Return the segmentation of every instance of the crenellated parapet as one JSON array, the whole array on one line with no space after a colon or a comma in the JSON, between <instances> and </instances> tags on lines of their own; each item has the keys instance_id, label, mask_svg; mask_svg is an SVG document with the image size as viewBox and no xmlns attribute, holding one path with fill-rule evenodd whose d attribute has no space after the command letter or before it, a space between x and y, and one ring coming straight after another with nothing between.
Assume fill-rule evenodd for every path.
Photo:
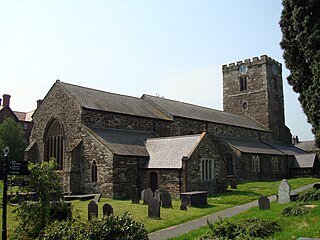
<instances>
[{"instance_id":1,"label":"crenellated parapet","mask_svg":"<svg viewBox=\"0 0 320 240\"><path fill-rule=\"evenodd\" d=\"M266 55L261 55L259 59L259 57L254 57L251 59L246 59L243 61L239 61L223 65L222 66L222 71L224 72L229 71L233 71L239 69L240 66L245 66L249 67L250 66L259 65L267 63L268 65L272 65L274 64L278 66L281 70L282 64L277 61Z\"/></svg>"}]
</instances>

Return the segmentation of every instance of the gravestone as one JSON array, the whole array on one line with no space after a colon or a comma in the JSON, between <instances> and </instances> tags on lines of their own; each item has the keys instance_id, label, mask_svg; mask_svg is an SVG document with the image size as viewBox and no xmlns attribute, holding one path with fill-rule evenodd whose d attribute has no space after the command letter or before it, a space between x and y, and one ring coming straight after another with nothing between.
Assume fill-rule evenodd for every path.
<instances>
[{"instance_id":1,"label":"gravestone","mask_svg":"<svg viewBox=\"0 0 320 240\"><path fill-rule=\"evenodd\" d=\"M236 179L232 179L231 182L231 189L237 189L237 183Z\"/></svg>"},{"instance_id":2,"label":"gravestone","mask_svg":"<svg viewBox=\"0 0 320 240\"><path fill-rule=\"evenodd\" d=\"M152 192L151 188L147 188L144 193L143 203L144 205L148 205L150 200L153 198L153 190Z\"/></svg>"},{"instance_id":3,"label":"gravestone","mask_svg":"<svg viewBox=\"0 0 320 240\"><path fill-rule=\"evenodd\" d=\"M113 209L111 205L106 203L106 204L103 205L103 216L111 216L109 215L113 214Z\"/></svg>"},{"instance_id":4,"label":"gravestone","mask_svg":"<svg viewBox=\"0 0 320 240\"><path fill-rule=\"evenodd\" d=\"M290 186L286 179L283 179L280 184L279 186L278 193L278 203L281 204L290 202Z\"/></svg>"},{"instance_id":5,"label":"gravestone","mask_svg":"<svg viewBox=\"0 0 320 240\"><path fill-rule=\"evenodd\" d=\"M131 200L133 204L138 204L140 203L139 200L138 188L134 185L132 185L131 188Z\"/></svg>"},{"instance_id":6,"label":"gravestone","mask_svg":"<svg viewBox=\"0 0 320 240\"><path fill-rule=\"evenodd\" d=\"M101 195L102 194L95 194L94 199L95 202L98 203L100 201Z\"/></svg>"},{"instance_id":7,"label":"gravestone","mask_svg":"<svg viewBox=\"0 0 320 240\"><path fill-rule=\"evenodd\" d=\"M141 195L141 199L143 203L144 200L145 190L142 190Z\"/></svg>"},{"instance_id":8,"label":"gravestone","mask_svg":"<svg viewBox=\"0 0 320 240\"><path fill-rule=\"evenodd\" d=\"M160 219L160 204L158 200L154 198L153 198L149 201L148 208L148 217L158 219Z\"/></svg>"},{"instance_id":9,"label":"gravestone","mask_svg":"<svg viewBox=\"0 0 320 240\"><path fill-rule=\"evenodd\" d=\"M259 197L258 201L259 205L259 209L262 210L266 210L270 209L270 202L269 198L265 196L260 196L262 197Z\"/></svg>"},{"instance_id":10,"label":"gravestone","mask_svg":"<svg viewBox=\"0 0 320 240\"><path fill-rule=\"evenodd\" d=\"M183 202L182 202L180 206L180 210L188 211L187 210L187 203Z\"/></svg>"},{"instance_id":11,"label":"gravestone","mask_svg":"<svg viewBox=\"0 0 320 240\"><path fill-rule=\"evenodd\" d=\"M319 191L320 187L320 183L315 183L313 186L313 188L318 189Z\"/></svg>"},{"instance_id":12,"label":"gravestone","mask_svg":"<svg viewBox=\"0 0 320 240\"><path fill-rule=\"evenodd\" d=\"M160 204L161 207L161 194L160 190L157 189L154 193L154 198L158 200Z\"/></svg>"},{"instance_id":13,"label":"gravestone","mask_svg":"<svg viewBox=\"0 0 320 240\"><path fill-rule=\"evenodd\" d=\"M164 208L172 208L172 203L171 196L169 192L165 190L162 190L161 197L161 206Z\"/></svg>"},{"instance_id":14,"label":"gravestone","mask_svg":"<svg viewBox=\"0 0 320 240\"><path fill-rule=\"evenodd\" d=\"M98 206L96 202L92 200L88 205L88 218L89 222L92 218L96 217L97 219L98 215Z\"/></svg>"}]
</instances>

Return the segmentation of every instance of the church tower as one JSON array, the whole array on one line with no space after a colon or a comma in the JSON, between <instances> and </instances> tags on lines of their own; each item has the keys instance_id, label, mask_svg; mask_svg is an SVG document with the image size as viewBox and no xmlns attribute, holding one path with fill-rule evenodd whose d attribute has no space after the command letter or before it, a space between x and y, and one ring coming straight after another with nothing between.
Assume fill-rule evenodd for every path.
<instances>
[{"instance_id":1,"label":"church tower","mask_svg":"<svg viewBox=\"0 0 320 240\"><path fill-rule=\"evenodd\" d=\"M282 78L282 67L280 63L263 54L260 58L256 57L251 60L248 59L227 65L222 65L223 75L223 103L224 111L240 115L246 115L250 117L263 125L273 133L273 137L275 141L279 141L291 143L291 137L290 130L285 126L284 107L283 85Z\"/></svg>"}]
</instances>

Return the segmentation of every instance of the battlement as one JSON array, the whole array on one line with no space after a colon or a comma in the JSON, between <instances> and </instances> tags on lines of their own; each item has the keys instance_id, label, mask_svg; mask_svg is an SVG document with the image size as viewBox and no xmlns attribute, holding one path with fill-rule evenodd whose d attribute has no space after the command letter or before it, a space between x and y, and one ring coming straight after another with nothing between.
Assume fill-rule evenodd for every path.
<instances>
[{"instance_id":1,"label":"battlement","mask_svg":"<svg viewBox=\"0 0 320 240\"><path fill-rule=\"evenodd\" d=\"M239 61L223 65L222 64L222 68L223 72L228 71L240 69L239 68L240 65L250 66L264 64L266 63L271 65L274 64L281 68L281 63L280 63L275 60L271 58L266 55L261 55L259 59L259 57L254 57L251 59L246 59L243 61Z\"/></svg>"}]
</instances>

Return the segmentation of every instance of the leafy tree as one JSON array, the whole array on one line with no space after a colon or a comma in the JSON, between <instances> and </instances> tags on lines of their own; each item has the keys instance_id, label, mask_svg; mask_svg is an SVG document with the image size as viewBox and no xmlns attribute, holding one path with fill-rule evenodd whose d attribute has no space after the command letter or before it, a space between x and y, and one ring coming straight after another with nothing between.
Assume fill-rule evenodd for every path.
<instances>
[{"instance_id":1,"label":"leafy tree","mask_svg":"<svg viewBox=\"0 0 320 240\"><path fill-rule=\"evenodd\" d=\"M283 54L287 68L290 70L290 74L287 79L290 85L292 85L295 92L299 93L299 100L305 113L313 127L313 132L315 135L318 146L320 146L320 62L320 0L283 0L283 9L280 22L280 26L283 34L282 40L280 44L285 53Z\"/></svg>"},{"instance_id":2,"label":"leafy tree","mask_svg":"<svg viewBox=\"0 0 320 240\"><path fill-rule=\"evenodd\" d=\"M17 123L11 118L6 118L0 125L0 144L1 154L3 149L7 146L10 148L10 159L20 161L18 160L23 160L23 156L25 148L27 147L27 143L24 136L24 131L22 127L19 123Z\"/></svg>"},{"instance_id":3,"label":"leafy tree","mask_svg":"<svg viewBox=\"0 0 320 240\"><path fill-rule=\"evenodd\" d=\"M64 201L52 201L52 197L54 194L56 200L62 199L62 191L59 177L56 172L56 164L54 159L52 159L48 162L44 162L40 164L30 164L29 168L31 175L26 177L29 184L21 189L28 191L35 192L39 198L39 202L25 202L13 211L16 213L16 219L19 223L13 234L9 236L12 239L35 239L45 227L55 220L62 220L71 217L71 208L64 203Z\"/></svg>"}]
</instances>

